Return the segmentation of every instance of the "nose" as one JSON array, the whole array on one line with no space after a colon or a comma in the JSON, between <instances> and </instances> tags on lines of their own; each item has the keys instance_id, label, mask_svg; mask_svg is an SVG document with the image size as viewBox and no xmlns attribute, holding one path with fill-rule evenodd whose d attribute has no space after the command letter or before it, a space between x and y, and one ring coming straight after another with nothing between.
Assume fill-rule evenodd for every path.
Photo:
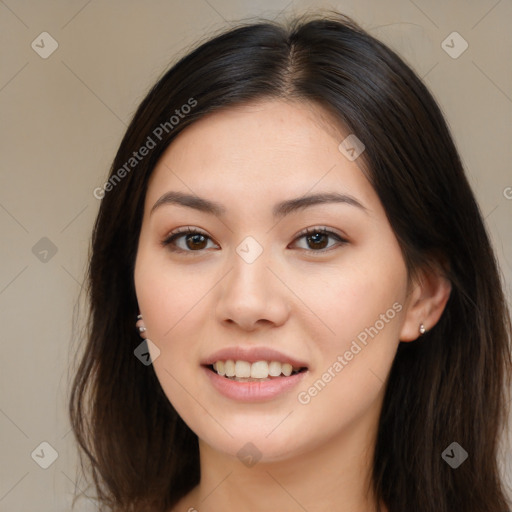
<instances>
[{"instance_id":1,"label":"nose","mask_svg":"<svg viewBox=\"0 0 512 512\"><path fill-rule=\"evenodd\" d=\"M255 261L248 263L234 251L230 260L231 270L221 282L218 291L216 314L219 321L225 324L235 324L245 331L253 331L264 326L280 326L286 322L291 308L289 292L281 280L276 277L280 273L265 250Z\"/></svg>"}]
</instances>

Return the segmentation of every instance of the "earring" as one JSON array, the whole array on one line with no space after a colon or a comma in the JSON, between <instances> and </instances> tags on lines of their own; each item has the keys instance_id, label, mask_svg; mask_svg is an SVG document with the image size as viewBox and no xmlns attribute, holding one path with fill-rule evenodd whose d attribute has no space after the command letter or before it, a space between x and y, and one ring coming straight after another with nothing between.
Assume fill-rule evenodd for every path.
<instances>
[{"instance_id":1,"label":"earring","mask_svg":"<svg viewBox=\"0 0 512 512\"><path fill-rule=\"evenodd\" d=\"M421 335L425 334L426 330L426 329L423 323L421 323L419 327L419 329L420 335Z\"/></svg>"},{"instance_id":2,"label":"earring","mask_svg":"<svg viewBox=\"0 0 512 512\"><path fill-rule=\"evenodd\" d=\"M145 331L146 333L146 328L143 321L142 316L140 313L137 317L136 327L138 331L141 338L146 339L147 335L146 337Z\"/></svg>"}]
</instances>

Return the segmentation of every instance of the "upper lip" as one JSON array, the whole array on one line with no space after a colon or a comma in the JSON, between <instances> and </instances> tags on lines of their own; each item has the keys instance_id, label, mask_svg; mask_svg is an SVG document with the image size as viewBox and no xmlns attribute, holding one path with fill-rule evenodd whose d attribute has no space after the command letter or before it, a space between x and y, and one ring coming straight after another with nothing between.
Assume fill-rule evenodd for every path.
<instances>
[{"instance_id":1,"label":"upper lip","mask_svg":"<svg viewBox=\"0 0 512 512\"><path fill-rule=\"evenodd\" d=\"M215 352L203 360L201 364L207 366L219 361L233 360L234 361L240 360L252 363L259 361L277 361L281 363L288 363L297 368L307 368L307 364L304 362L289 356L272 348L266 347L248 347L236 346L234 347L228 347Z\"/></svg>"}]
</instances>

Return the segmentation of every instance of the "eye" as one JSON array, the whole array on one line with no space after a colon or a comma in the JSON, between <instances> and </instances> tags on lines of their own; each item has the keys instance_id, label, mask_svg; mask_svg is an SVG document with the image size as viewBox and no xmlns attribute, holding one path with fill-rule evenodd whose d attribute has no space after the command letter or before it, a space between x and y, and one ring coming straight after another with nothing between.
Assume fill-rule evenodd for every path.
<instances>
[{"instance_id":1,"label":"eye","mask_svg":"<svg viewBox=\"0 0 512 512\"><path fill-rule=\"evenodd\" d=\"M307 247L304 249L306 250L310 248L315 250L308 252L326 252L332 249L333 247L346 244L348 241L339 235L325 228L313 227L315 228L309 228L301 232L295 240L295 242L305 238ZM329 238L336 240L339 243L335 243L328 245Z\"/></svg>"},{"instance_id":2,"label":"eye","mask_svg":"<svg viewBox=\"0 0 512 512\"><path fill-rule=\"evenodd\" d=\"M208 241L214 242L206 233L195 228L185 227L170 233L161 243L163 247L167 247L174 252L201 252L208 247ZM348 241L336 233L325 228L314 227L304 230L295 238L294 243L305 238L307 247L301 247L302 250L308 250L308 252L324 253L337 246L346 244ZM329 238L334 239L335 243L328 245ZM219 246L215 243L214 246Z\"/></svg>"},{"instance_id":3,"label":"eye","mask_svg":"<svg viewBox=\"0 0 512 512\"><path fill-rule=\"evenodd\" d=\"M207 247L207 242L212 239L205 233L194 228L187 227L185 228L181 228L169 234L162 242L162 246L167 247L172 251L177 252L199 252ZM180 245L177 241L179 240L184 242Z\"/></svg>"}]
</instances>

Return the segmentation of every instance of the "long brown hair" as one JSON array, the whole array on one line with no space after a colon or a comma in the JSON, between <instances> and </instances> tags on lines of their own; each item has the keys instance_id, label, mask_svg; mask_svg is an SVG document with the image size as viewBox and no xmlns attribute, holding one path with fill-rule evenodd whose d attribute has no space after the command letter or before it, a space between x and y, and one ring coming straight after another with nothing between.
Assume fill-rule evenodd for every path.
<instances>
[{"instance_id":1,"label":"long brown hair","mask_svg":"<svg viewBox=\"0 0 512 512\"><path fill-rule=\"evenodd\" d=\"M392 51L347 18L331 11L328 15L296 18L287 25L266 21L239 26L207 40L176 63L152 88L134 115L112 165L109 180L98 193L102 199L92 238L92 252L88 272L89 322L88 339L73 383L70 400L71 423L81 449L83 467L88 464L100 504L115 511L166 511L199 482L198 437L184 424L163 392L152 367L143 365L133 354L141 341L133 326L138 311L133 274L148 179L162 153L183 129L211 112L263 98L311 101L323 107L360 139L366 148L361 157L366 173L384 207L411 273L426 264L442 267L452 284L452 292L440 321L417 342L401 343L389 375L377 436L372 483L376 497L392 512L504 512L508 506L497 467L498 443L506 418L506 391L510 383L510 322L498 268L482 218L445 120L435 100L415 73ZM442 452L455 441L470 455L456 470L443 460ZM143 145L149 148L143 159L130 160Z\"/></svg>"}]
</instances>

